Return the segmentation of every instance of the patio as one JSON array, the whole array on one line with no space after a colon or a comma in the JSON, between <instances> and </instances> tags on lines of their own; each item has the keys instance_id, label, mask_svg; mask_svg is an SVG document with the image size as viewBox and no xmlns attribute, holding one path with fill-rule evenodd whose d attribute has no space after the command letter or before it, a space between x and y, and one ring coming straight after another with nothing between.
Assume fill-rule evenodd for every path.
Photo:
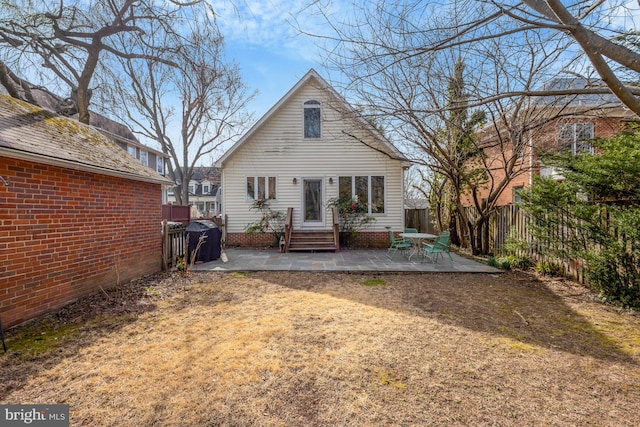
<instances>
[{"instance_id":1,"label":"patio","mask_svg":"<svg viewBox=\"0 0 640 427\"><path fill-rule=\"evenodd\" d=\"M338 253L328 252L300 252L280 253L277 249L265 250L233 249L224 249L228 260L224 262L220 259L205 263L194 265L193 270L206 271L281 271L374 272L411 272L468 273L498 273L503 271L452 253L453 263L446 257L440 257L437 263L432 264L428 259L422 262L420 257L410 260L398 252L392 260L387 257L387 250L344 250Z\"/></svg>"}]
</instances>

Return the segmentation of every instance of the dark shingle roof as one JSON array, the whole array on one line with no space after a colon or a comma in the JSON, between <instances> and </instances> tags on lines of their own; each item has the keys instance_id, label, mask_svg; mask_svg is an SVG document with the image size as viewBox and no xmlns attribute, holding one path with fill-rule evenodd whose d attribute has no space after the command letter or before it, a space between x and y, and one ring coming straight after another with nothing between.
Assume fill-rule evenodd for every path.
<instances>
[{"instance_id":1,"label":"dark shingle roof","mask_svg":"<svg viewBox=\"0 0 640 427\"><path fill-rule=\"evenodd\" d=\"M602 94L571 94L559 96L553 96L538 98L536 101L538 105L561 105L587 107L613 107L622 105L620 100L612 93L604 93ZM545 82L539 90L546 91L562 90L600 89L607 90L608 88L601 79L588 79L580 77L558 77Z\"/></svg>"},{"instance_id":2,"label":"dark shingle roof","mask_svg":"<svg viewBox=\"0 0 640 427\"><path fill-rule=\"evenodd\" d=\"M120 176L136 180L166 184L171 182L129 155L116 144L94 128L8 96L0 95L0 154L9 157L28 158L42 163L57 164L107 175Z\"/></svg>"}]
</instances>

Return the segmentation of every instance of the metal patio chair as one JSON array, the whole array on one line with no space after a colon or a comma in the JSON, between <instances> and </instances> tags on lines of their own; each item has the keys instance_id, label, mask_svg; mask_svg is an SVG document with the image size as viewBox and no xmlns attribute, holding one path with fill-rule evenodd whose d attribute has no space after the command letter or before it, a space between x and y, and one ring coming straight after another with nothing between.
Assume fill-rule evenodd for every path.
<instances>
[{"instance_id":1,"label":"metal patio chair","mask_svg":"<svg viewBox=\"0 0 640 427\"><path fill-rule=\"evenodd\" d=\"M425 243L422 249L422 253L423 257L422 261L424 262L424 259L428 257L432 263L437 262L437 259L440 254L445 253L448 255L453 264L453 260L450 254L449 248L450 242L450 231L443 231L436 239L433 244L429 244Z\"/></svg>"},{"instance_id":2,"label":"metal patio chair","mask_svg":"<svg viewBox=\"0 0 640 427\"><path fill-rule=\"evenodd\" d=\"M389 230L390 246L389 246L387 255L391 260L398 251L404 252L411 248L412 244L403 240L397 240L392 230Z\"/></svg>"}]
</instances>

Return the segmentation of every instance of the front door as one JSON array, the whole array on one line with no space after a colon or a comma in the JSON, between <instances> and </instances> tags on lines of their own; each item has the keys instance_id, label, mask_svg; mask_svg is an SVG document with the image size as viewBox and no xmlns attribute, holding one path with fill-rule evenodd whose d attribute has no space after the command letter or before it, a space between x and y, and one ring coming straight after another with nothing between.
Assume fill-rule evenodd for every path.
<instances>
[{"instance_id":1,"label":"front door","mask_svg":"<svg viewBox=\"0 0 640 427\"><path fill-rule=\"evenodd\" d=\"M302 217L303 221L302 226L304 228L322 228L324 224L323 193L323 179L319 178L303 178L302 181L303 186L302 209L303 213Z\"/></svg>"}]
</instances>

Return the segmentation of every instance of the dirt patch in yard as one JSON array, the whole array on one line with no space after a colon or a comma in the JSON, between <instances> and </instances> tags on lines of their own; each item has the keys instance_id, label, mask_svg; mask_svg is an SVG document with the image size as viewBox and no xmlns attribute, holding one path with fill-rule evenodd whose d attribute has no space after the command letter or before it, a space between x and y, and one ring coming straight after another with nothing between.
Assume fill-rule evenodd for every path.
<instances>
[{"instance_id":1,"label":"dirt patch in yard","mask_svg":"<svg viewBox=\"0 0 640 427\"><path fill-rule=\"evenodd\" d=\"M519 271L501 274L368 274L266 272L262 273L194 273L188 276L172 274L149 278L106 293L97 294L44 319L8 332L9 353L0 357L1 403L65 403L71 406L71 425L209 425L213 426L368 425L635 425L640 411L640 316L598 303L589 291L568 281L542 280Z\"/></svg>"}]
</instances>

